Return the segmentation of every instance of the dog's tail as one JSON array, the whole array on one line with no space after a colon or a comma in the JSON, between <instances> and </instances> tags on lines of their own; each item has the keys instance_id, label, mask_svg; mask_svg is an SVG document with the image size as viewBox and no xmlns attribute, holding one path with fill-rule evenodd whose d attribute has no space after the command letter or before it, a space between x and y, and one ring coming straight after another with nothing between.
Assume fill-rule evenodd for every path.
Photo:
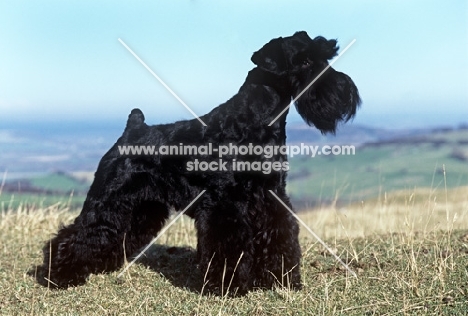
<instances>
[{"instance_id":1,"label":"dog's tail","mask_svg":"<svg viewBox=\"0 0 468 316\"><path fill-rule=\"evenodd\" d=\"M130 130L137 129L141 128L144 124L145 119L144 115L140 109L136 108L131 111L131 112L128 117L126 128L126 130Z\"/></svg>"}]
</instances>

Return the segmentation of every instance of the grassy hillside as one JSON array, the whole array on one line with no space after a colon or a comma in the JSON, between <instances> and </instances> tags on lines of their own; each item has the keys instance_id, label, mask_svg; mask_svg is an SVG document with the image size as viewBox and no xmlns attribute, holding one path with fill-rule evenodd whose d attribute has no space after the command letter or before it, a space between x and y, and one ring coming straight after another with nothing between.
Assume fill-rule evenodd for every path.
<instances>
[{"instance_id":1,"label":"grassy hillside","mask_svg":"<svg viewBox=\"0 0 468 316\"><path fill-rule=\"evenodd\" d=\"M330 207L312 210L300 215L310 228L325 240L335 253L357 273L357 278L352 277L305 229L301 230L303 290L296 292L280 289L269 291L255 291L242 298L213 297L202 294L203 274L196 269L194 248L196 244L193 222L187 218L183 218L167 231L159 241L147 253L146 257L130 268L122 279L117 278L118 272L105 275L93 275L86 285L66 290L52 290L39 286L29 274L34 274L34 267L41 262L41 247L62 222L69 223L77 214L75 210L71 212L65 207L66 203L29 211L21 207L0 213L0 237L2 241L0 261L0 312L6 315L33 315L56 314L91 315L307 315L464 315L468 304L467 268L468 250L468 187L449 190L405 190L342 208Z\"/></svg>"},{"instance_id":2,"label":"grassy hillside","mask_svg":"<svg viewBox=\"0 0 468 316\"><path fill-rule=\"evenodd\" d=\"M329 204L333 202L344 204L374 198L397 190L411 190L415 188L451 188L468 185L468 129L441 131L400 138L393 138L375 143L370 143L358 146L353 156L328 156L320 155L315 157L297 156L289 159L290 169L287 185L287 189L297 209L301 209L309 205ZM7 205L13 208L23 205L51 205L61 201L70 199L71 207L81 206L92 179L94 170L86 172L69 174L61 171L24 179L7 181L2 189L3 194L0 198L0 207ZM355 133L349 136L357 137Z\"/></svg>"},{"instance_id":3,"label":"grassy hillside","mask_svg":"<svg viewBox=\"0 0 468 316\"><path fill-rule=\"evenodd\" d=\"M327 202L336 200L347 201L357 201L374 197L397 190L411 190L416 187L437 188L453 188L459 186L468 185L468 131L463 130L433 133L423 136L390 141L382 143L364 145L356 148L355 155L351 156L318 156L314 158L301 156L290 158L290 168L288 190L294 200L310 202Z\"/></svg>"},{"instance_id":4,"label":"grassy hillside","mask_svg":"<svg viewBox=\"0 0 468 316\"><path fill-rule=\"evenodd\" d=\"M46 191L65 192L74 192L83 193L88 191L89 185L87 181L79 179L71 175L61 172L51 173L53 174L44 175L39 177L35 177L30 179L31 185L33 187L40 188Z\"/></svg>"},{"instance_id":5,"label":"grassy hillside","mask_svg":"<svg viewBox=\"0 0 468 316\"><path fill-rule=\"evenodd\" d=\"M89 180L82 175L77 176L68 174L61 172L54 172L56 173L45 174L38 176L32 176L28 178L9 181L0 186L0 211L9 209L26 208L44 208L59 203L65 202L67 207L73 208L80 207L84 200L90 184Z\"/></svg>"}]
</instances>

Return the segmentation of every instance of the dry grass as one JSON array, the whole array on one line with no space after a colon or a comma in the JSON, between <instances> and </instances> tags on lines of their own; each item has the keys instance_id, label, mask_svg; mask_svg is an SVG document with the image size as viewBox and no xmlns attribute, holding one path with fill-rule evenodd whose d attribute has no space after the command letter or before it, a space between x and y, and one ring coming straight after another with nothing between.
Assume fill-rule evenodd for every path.
<instances>
[{"instance_id":1,"label":"dry grass","mask_svg":"<svg viewBox=\"0 0 468 316\"><path fill-rule=\"evenodd\" d=\"M350 205L346 207L338 208L331 206L301 214L301 218L306 221L315 232L324 238L333 239L364 237L376 234L398 233L411 234L417 232L427 233L442 230L451 231L455 229L468 229L468 187L461 187L450 191L442 190L433 190L423 189L408 191L401 191L390 194L392 195L383 194L382 198Z\"/></svg>"},{"instance_id":2,"label":"dry grass","mask_svg":"<svg viewBox=\"0 0 468 316\"><path fill-rule=\"evenodd\" d=\"M467 273L468 235L468 187L447 191L417 190L397 193L372 201L367 201L341 209L331 207L300 214L301 218L358 274L357 279L352 276L304 230L301 231L301 244L303 248L302 270L304 290L297 292L280 289L272 291L255 291L242 298L212 297L200 294L204 276L196 269L194 258L195 234L192 221L182 217L148 252L146 257L130 268L123 278L117 278L118 272L105 275L93 275L85 286L56 291L39 286L27 272L41 262L41 247L62 222L68 223L77 215L77 211L70 212L64 205L55 205L47 208L4 210L0 216L0 314L15 315L69 314L74 315L314 315L391 315L397 314L444 315L464 315L468 301Z\"/></svg>"}]
</instances>

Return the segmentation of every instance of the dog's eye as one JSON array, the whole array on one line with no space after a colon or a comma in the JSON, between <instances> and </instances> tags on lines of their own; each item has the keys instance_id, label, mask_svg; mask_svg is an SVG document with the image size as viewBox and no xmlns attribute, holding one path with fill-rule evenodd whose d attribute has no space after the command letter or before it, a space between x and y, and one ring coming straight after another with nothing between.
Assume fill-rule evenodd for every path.
<instances>
[{"instance_id":1,"label":"dog's eye","mask_svg":"<svg viewBox=\"0 0 468 316\"><path fill-rule=\"evenodd\" d=\"M307 67L311 65L311 62L307 59L305 59L304 61L303 59L302 66Z\"/></svg>"}]
</instances>

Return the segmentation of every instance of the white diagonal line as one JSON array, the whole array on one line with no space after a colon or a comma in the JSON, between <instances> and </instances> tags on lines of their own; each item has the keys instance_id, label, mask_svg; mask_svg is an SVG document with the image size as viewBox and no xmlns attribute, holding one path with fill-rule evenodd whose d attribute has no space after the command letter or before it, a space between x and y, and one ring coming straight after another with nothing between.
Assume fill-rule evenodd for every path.
<instances>
[{"instance_id":1,"label":"white diagonal line","mask_svg":"<svg viewBox=\"0 0 468 316\"><path fill-rule=\"evenodd\" d=\"M158 76L133 52L133 50L128 47L124 41L119 38L118 39L118 40L135 58L153 75L168 91L197 119L201 122L203 126L207 126L204 122L204 121L200 119L198 115L193 112L187 105L184 101L180 99L176 93Z\"/></svg>"},{"instance_id":2,"label":"white diagonal line","mask_svg":"<svg viewBox=\"0 0 468 316\"><path fill-rule=\"evenodd\" d=\"M347 50L355 43L356 39L353 39L353 41L343 49L333 61L313 79L311 83L298 94L291 102L288 106L286 106L278 116L274 118L268 126L270 126L286 111L291 107L291 105L295 103L297 99L299 99L302 95L304 93L325 73Z\"/></svg>"},{"instance_id":3,"label":"white diagonal line","mask_svg":"<svg viewBox=\"0 0 468 316\"><path fill-rule=\"evenodd\" d=\"M157 241L168 229L170 227L176 222L178 218L182 216L198 198L202 196L206 191L207 190L203 190L188 206L175 217L174 218L170 223L166 225L154 239L136 256L124 269L117 277L121 277L141 256L151 247L153 243Z\"/></svg>"},{"instance_id":4,"label":"white diagonal line","mask_svg":"<svg viewBox=\"0 0 468 316\"><path fill-rule=\"evenodd\" d=\"M357 278L357 276L355 272L350 269L348 265L343 262L333 251L333 250L326 245L306 224L282 201L272 190L269 190L270 193L288 210L305 228L323 245L326 249L328 251L334 256L336 260L344 266L353 276Z\"/></svg>"}]
</instances>

